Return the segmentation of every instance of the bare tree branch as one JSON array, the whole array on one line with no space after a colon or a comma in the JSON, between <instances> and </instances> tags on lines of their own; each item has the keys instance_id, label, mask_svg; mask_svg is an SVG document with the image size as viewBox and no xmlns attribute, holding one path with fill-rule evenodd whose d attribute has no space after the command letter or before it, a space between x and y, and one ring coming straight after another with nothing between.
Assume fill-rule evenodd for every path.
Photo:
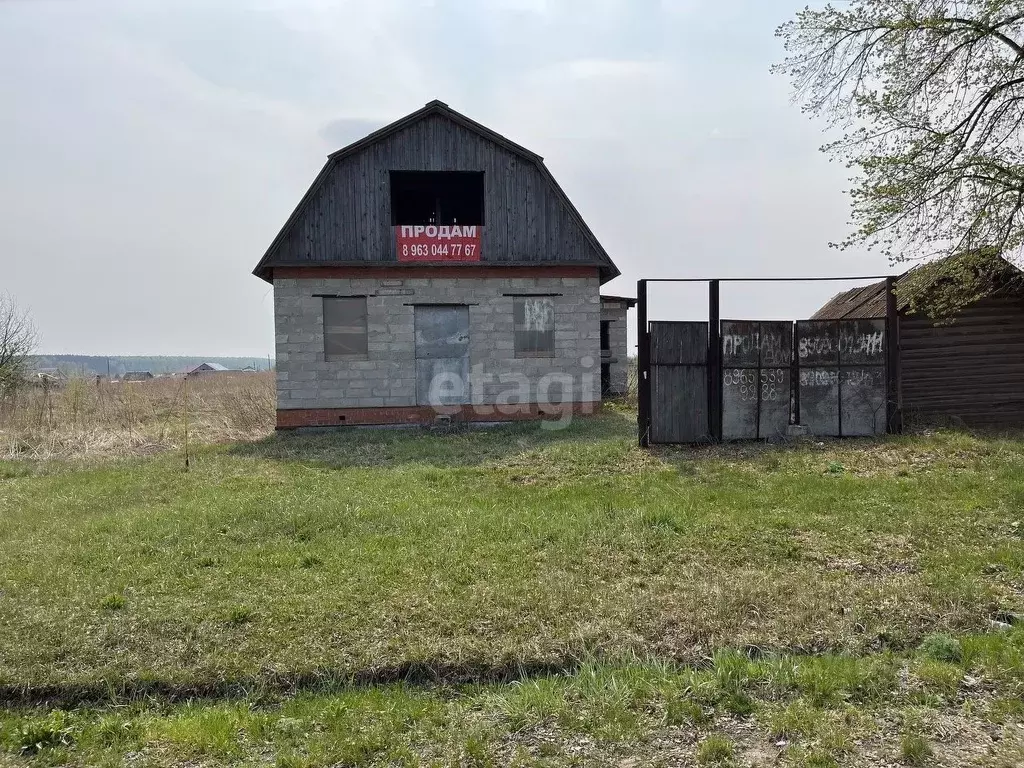
<instances>
[{"instance_id":1,"label":"bare tree branch","mask_svg":"<svg viewBox=\"0 0 1024 768\"><path fill-rule=\"evenodd\" d=\"M852 231L837 247L861 245L882 250L894 263L954 255L966 249L983 249L1024 267L1024 0L851 0L840 8L806 9L776 31L785 43L789 58L773 69L789 76L804 110L845 133L821 149L852 169Z\"/></svg>"},{"instance_id":2,"label":"bare tree branch","mask_svg":"<svg viewBox=\"0 0 1024 768\"><path fill-rule=\"evenodd\" d=\"M0 395L18 385L22 380L27 370L29 356L34 352L38 339L35 327L28 312L20 308L9 294L0 293Z\"/></svg>"},{"instance_id":3,"label":"bare tree branch","mask_svg":"<svg viewBox=\"0 0 1024 768\"><path fill-rule=\"evenodd\" d=\"M1017 16L1013 19L1005 21L1001 24L994 27L985 25L973 20L952 17L940 21L956 24L962 24L977 30L985 35L989 35L1010 47L1017 55L1018 59L1024 59L1024 47L1004 34L998 31L998 26L1005 26L1009 23L1013 23L1014 20L1019 21L1021 17Z\"/></svg>"}]
</instances>

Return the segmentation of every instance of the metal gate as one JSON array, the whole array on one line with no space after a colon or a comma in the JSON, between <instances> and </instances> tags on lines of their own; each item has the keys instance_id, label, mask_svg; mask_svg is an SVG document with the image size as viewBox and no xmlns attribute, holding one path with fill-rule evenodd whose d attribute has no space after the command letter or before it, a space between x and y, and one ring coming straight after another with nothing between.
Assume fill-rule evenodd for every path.
<instances>
[{"instance_id":1,"label":"metal gate","mask_svg":"<svg viewBox=\"0 0 1024 768\"><path fill-rule=\"evenodd\" d=\"M792 425L802 425L817 436L866 436L886 433L891 423L889 404L897 397L888 374L890 363L885 320L788 321L721 320L717 327L703 322L650 322L647 329L647 377L641 367L640 429L642 444L696 443L719 440L770 439L784 436Z\"/></svg>"}]
</instances>

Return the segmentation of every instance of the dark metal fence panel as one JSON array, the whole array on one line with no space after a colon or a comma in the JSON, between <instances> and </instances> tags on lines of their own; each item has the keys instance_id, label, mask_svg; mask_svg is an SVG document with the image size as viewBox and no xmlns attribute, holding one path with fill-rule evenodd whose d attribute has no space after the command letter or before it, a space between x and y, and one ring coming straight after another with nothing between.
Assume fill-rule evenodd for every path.
<instances>
[{"instance_id":1,"label":"dark metal fence panel","mask_svg":"<svg viewBox=\"0 0 1024 768\"><path fill-rule=\"evenodd\" d=\"M790 367L784 368L762 368L760 380L761 394L761 408L758 438L765 439L784 437L787 433L791 422L792 406L792 377Z\"/></svg>"},{"instance_id":2,"label":"dark metal fence panel","mask_svg":"<svg viewBox=\"0 0 1024 768\"><path fill-rule=\"evenodd\" d=\"M637 281L638 378L637 383L638 415L638 446L645 448L649 446L651 439L651 414L652 372L650 362L650 327L648 321L648 298L647 281L642 279Z\"/></svg>"},{"instance_id":3,"label":"dark metal fence panel","mask_svg":"<svg viewBox=\"0 0 1024 768\"><path fill-rule=\"evenodd\" d=\"M794 329L792 321L762 322L760 326L760 356L761 375L759 379L761 408L758 438L780 437L786 434L792 419L793 391L792 373Z\"/></svg>"},{"instance_id":4,"label":"dark metal fence panel","mask_svg":"<svg viewBox=\"0 0 1024 768\"><path fill-rule=\"evenodd\" d=\"M724 320L720 322L722 350L722 436L723 440L756 439L758 434L760 404L759 399L759 322Z\"/></svg>"},{"instance_id":5,"label":"dark metal fence panel","mask_svg":"<svg viewBox=\"0 0 1024 768\"><path fill-rule=\"evenodd\" d=\"M837 321L797 321L796 326L796 351L799 370L799 423L807 427L810 432L817 435L840 435L839 386L839 329Z\"/></svg>"},{"instance_id":6,"label":"dark metal fence panel","mask_svg":"<svg viewBox=\"0 0 1024 768\"><path fill-rule=\"evenodd\" d=\"M839 362L839 321L827 320L816 321L812 320L805 320L796 322L797 334L797 354L800 367L837 367Z\"/></svg>"},{"instance_id":7,"label":"dark metal fence panel","mask_svg":"<svg viewBox=\"0 0 1024 768\"><path fill-rule=\"evenodd\" d=\"M886 428L885 319L860 319L849 320L797 321L796 351L799 369L799 422L817 436L856 436L885 434Z\"/></svg>"},{"instance_id":8,"label":"dark metal fence panel","mask_svg":"<svg viewBox=\"0 0 1024 768\"><path fill-rule=\"evenodd\" d=\"M885 365L885 322L883 318L874 319L857 319L841 321L839 325L840 351L840 363L844 366L869 365Z\"/></svg>"},{"instance_id":9,"label":"dark metal fence panel","mask_svg":"<svg viewBox=\"0 0 1024 768\"><path fill-rule=\"evenodd\" d=\"M886 375L885 319L880 318L842 321L839 330L840 350L841 436L868 436L886 433Z\"/></svg>"},{"instance_id":10,"label":"dark metal fence panel","mask_svg":"<svg viewBox=\"0 0 1024 768\"><path fill-rule=\"evenodd\" d=\"M886 434L886 383L884 366L865 367L841 367L841 436L868 436Z\"/></svg>"},{"instance_id":11,"label":"dark metal fence panel","mask_svg":"<svg viewBox=\"0 0 1024 768\"><path fill-rule=\"evenodd\" d=\"M701 322L652 322L649 326L652 378L651 409L651 443L693 443L709 440L707 347L708 341L708 324Z\"/></svg>"},{"instance_id":12,"label":"dark metal fence panel","mask_svg":"<svg viewBox=\"0 0 1024 768\"><path fill-rule=\"evenodd\" d=\"M801 367L799 373L799 423L808 429L813 435L836 436L840 435L840 421L839 400L840 396L838 367Z\"/></svg>"},{"instance_id":13,"label":"dark metal fence panel","mask_svg":"<svg viewBox=\"0 0 1024 768\"><path fill-rule=\"evenodd\" d=\"M791 322L771 322L726 320L721 323L722 352L723 426L722 439L729 440L770 438L784 435L790 423L791 399L790 369L793 343L793 326Z\"/></svg>"},{"instance_id":14,"label":"dark metal fence panel","mask_svg":"<svg viewBox=\"0 0 1024 768\"><path fill-rule=\"evenodd\" d=\"M726 364L723 374L723 402L722 435L724 440L757 439L760 420L758 389L759 370L755 367L747 368L736 368Z\"/></svg>"}]
</instances>

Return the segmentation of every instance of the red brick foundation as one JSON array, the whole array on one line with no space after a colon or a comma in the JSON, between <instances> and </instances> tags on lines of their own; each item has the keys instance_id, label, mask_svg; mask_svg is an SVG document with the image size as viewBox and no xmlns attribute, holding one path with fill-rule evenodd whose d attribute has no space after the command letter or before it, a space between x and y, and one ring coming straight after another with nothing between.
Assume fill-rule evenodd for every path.
<instances>
[{"instance_id":1,"label":"red brick foundation","mask_svg":"<svg viewBox=\"0 0 1024 768\"><path fill-rule=\"evenodd\" d=\"M310 427L331 427L361 425L429 425L439 416L450 416L453 423L466 422L505 422L548 419L557 420L569 415L576 416L588 415L598 412L601 407L600 401L545 405L527 404L509 406L468 405L436 408L429 406L363 408L277 409L277 429L282 430Z\"/></svg>"}]
</instances>

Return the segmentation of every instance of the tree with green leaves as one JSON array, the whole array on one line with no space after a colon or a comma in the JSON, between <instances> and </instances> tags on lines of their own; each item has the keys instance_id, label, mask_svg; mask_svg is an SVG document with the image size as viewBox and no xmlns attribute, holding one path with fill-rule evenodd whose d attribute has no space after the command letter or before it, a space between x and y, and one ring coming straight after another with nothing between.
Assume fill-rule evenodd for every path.
<instances>
[{"instance_id":1,"label":"tree with green leaves","mask_svg":"<svg viewBox=\"0 0 1024 768\"><path fill-rule=\"evenodd\" d=\"M972 254L999 256L1020 266L1024 260L1024 0L853 0L841 7L807 8L777 30L789 57L775 69L790 76L804 111L823 118L844 134L822 149L852 169L852 232L835 246L861 245L882 250L893 263Z\"/></svg>"}]
</instances>

